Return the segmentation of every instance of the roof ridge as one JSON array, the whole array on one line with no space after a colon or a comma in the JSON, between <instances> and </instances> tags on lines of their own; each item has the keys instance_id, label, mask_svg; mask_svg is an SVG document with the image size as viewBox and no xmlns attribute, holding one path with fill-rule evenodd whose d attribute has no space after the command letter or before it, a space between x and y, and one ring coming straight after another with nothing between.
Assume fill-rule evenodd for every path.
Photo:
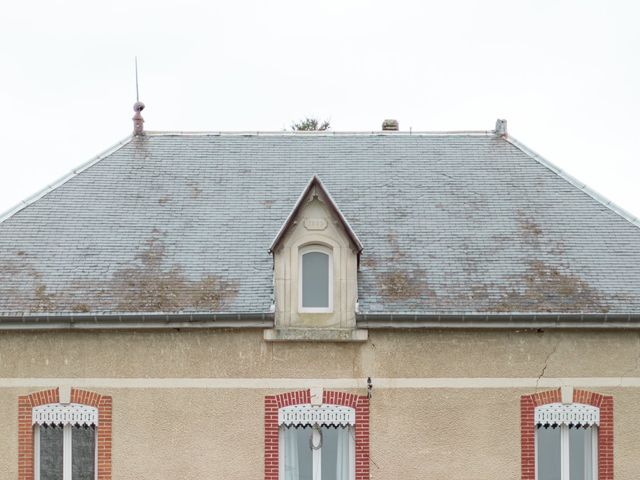
<instances>
[{"instance_id":1,"label":"roof ridge","mask_svg":"<svg viewBox=\"0 0 640 480\"><path fill-rule=\"evenodd\" d=\"M636 227L640 228L640 219L582 182L573 176L561 169L551 162L510 135L502 138L542 165L550 170L563 179L618 215L622 217Z\"/></svg>"},{"instance_id":2,"label":"roof ridge","mask_svg":"<svg viewBox=\"0 0 640 480\"><path fill-rule=\"evenodd\" d=\"M64 184L79 174L96 164L103 159L112 154L127 144L134 138L131 134L129 136L113 145L99 154L64 175L54 182L38 191L8 210L0 213L0 223L2 223L48 194Z\"/></svg>"},{"instance_id":3,"label":"roof ridge","mask_svg":"<svg viewBox=\"0 0 640 480\"><path fill-rule=\"evenodd\" d=\"M463 130L441 131L270 131L248 130L246 131L145 131L145 136L388 136L392 137L397 136L489 136L493 137L497 135L494 130Z\"/></svg>"}]
</instances>

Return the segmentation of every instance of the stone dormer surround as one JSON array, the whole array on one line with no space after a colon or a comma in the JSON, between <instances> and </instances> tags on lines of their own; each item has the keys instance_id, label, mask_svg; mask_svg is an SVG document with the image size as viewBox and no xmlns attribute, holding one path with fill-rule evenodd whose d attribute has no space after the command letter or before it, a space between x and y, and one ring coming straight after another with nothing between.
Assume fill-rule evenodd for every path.
<instances>
[{"instance_id":1,"label":"stone dormer surround","mask_svg":"<svg viewBox=\"0 0 640 480\"><path fill-rule=\"evenodd\" d=\"M265 331L265 339L273 340L366 341L366 331L356 329L355 317L358 291L357 287L358 257L363 247L318 177L314 176L309 183L274 241L271 249L274 261L275 329ZM322 312L307 312L301 306L301 261L303 252L316 249L329 254L330 272L330 309Z\"/></svg>"}]
</instances>

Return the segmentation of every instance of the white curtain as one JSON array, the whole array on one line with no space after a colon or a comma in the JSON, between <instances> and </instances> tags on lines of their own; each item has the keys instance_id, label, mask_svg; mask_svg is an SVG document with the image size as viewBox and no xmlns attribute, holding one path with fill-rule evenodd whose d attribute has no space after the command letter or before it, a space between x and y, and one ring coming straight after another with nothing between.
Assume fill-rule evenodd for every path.
<instances>
[{"instance_id":1,"label":"white curtain","mask_svg":"<svg viewBox=\"0 0 640 480\"><path fill-rule=\"evenodd\" d=\"M291 427L292 428L285 428L283 433L284 435L284 460L285 458L284 472L285 480L299 480L299 470L298 447L297 437L295 428Z\"/></svg>"},{"instance_id":2,"label":"white curtain","mask_svg":"<svg viewBox=\"0 0 640 480\"><path fill-rule=\"evenodd\" d=\"M310 427L301 428L287 427L281 429L282 438L281 465L284 475L284 480L350 480L350 474L352 458L351 448L355 433L352 427L341 428L322 427L322 446L321 450L312 451L310 445L310 436L314 434ZM314 438L313 445L320 445L320 439L318 434L318 438ZM319 474L322 467L322 475Z\"/></svg>"},{"instance_id":3,"label":"white curtain","mask_svg":"<svg viewBox=\"0 0 640 480\"><path fill-rule=\"evenodd\" d=\"M346 427L346 428L337 428L337 448L336 471L336 480L349 480L350 460L349 456L350 452L350 435L355 434L352 430L352 428Z\"/></svg>"}]
</instances>

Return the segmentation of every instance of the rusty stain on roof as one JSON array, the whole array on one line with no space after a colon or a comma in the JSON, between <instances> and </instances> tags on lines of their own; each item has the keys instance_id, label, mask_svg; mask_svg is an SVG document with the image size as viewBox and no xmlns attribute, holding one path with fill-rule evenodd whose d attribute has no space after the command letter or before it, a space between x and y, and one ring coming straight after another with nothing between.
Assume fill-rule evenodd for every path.
<instances>
[{"instance_id":1,"label":"rusty stain on roof","mask_svg":"<svg viewBox=\"0 0 640 480\"><path fill-rule=\"evenodd\" d=\"M377 274L377 282L380 294L386 301L392 302L400 300L407 300L421 302L427 297L432 299L436 297L434 290L428 284L426 271L421 268L405 268L401 269L393 269L382 271ZM389 245L389 255L385 258L383 264L393 266L399 261L405 258L406 253L400 244L397 236L394 231L386 235L386 239ZM378 262L373 258L367 258L367 266L374 268Z\"/></svg>"},{"instance_id":2,"label":"rusty stain on roof","mask_svg":"<svg viewBox=\"0 0 640 480\"><path fill-rule=\"evenodd\" d=\"M395 233L389 233L386 237L390 247L390 251L391 255L386 259L391 262L396 262L403 259L406 255L406 251L402 250L399 244L397 236Z\"/></svg>"},{"instance_id":3,"label":"rusty stain on roof","mask_svg":"<svg viewBox=\"0 0 640 480\"><path fill-rule=\"evenodd\" d=\"M197 280L188 279L180 265L167 265L165 261L166 257L166 249L160 230L154 229L152 236L147 242L145 247L135 258L137 264L119 269L101 285L92 285L82 284L83 288L98 292L92 302L78 298L75 286L70 284L67 289L51 292L41 280L41 276L33 267L24 254L15 262L3 265L3 273L25 274L33 278L34 288L30 295L21 295L22 302L20 306L21 311L35 313L57 313L64 311L83 313L103 310L106 305L101 301L100 292L109 292L112 302L115 298L119 310L125 312L175 312L187 310L194 311L219 311L229 305L238 293L237 284L214 275L209 275Z\"/></svg>"},{"instance_id":4,"label":"rusty stain on roof","mask_svg":"<svg viewBox=\"0 0 640 480\"><path fill-rule=\"evenodd\" d=\"M543 231L539 224L535 221L522 210L517 210L517 215L519 226L526 240L536 240L541 234L542 236Z\"/></svg>"},{"instance_id":5,"label":"rusty stain on roof","mask_svg":"<svg viewBox=\"0 0 640 480\"><path fill-rule=\"evenodd\" d=\"M380 273L378 277L378 284L381 296L390 301L398 300L402 299L405 300L409 299L419 301L424 301L425 297L434 298L436 293L429 287L424 270L420 269L414 269L407 271L389 271Z\"/></svg>"},{"instance_id":6,"label":"rusty stain on roof","mask_svg":"<svg viewBox=\"0 0 640 480\"><path fill-rule=\"evenodd\" d=\"M196 199L200 196L203 191L203 190L196 182L190 181L186 183L189 188L190 186L191 192L191 197L192 199Z\"/></svg>"},{"instance_id":7,"label":"rusty stain on roof","mask_svg":"<svg viewBox=\"0 0 640 480\"><path fill-rule=\"evenodd\" d=\"M567 271L563 271L557 266L550 265L540 260L529 261L527 269L521 277L514 278L510 288L504 291L499 301L487 310L494 312L502 312L573 313L583 311L607 313L609 308L602 294L578 276Z\"/></svg>"},{"instance_id":8,"label":"rusty stain on roof","mask_svg":"<svg viewBox=\"0 0 640 480\"><path fill-rule=\"evenodd\" d=\"M189 310L219 311L237 294L238 288L233 282L223 280L213 275L209 275L199 280L191 280L186 277L182 268L177 265L165 266L166 248L161 237L155 236L147 241L147 247L136 257L141 264L121 269L112 276L112 290L124 292L118 304L118 310L132 312L167 312Z\"/></svg>"}]
</instances>

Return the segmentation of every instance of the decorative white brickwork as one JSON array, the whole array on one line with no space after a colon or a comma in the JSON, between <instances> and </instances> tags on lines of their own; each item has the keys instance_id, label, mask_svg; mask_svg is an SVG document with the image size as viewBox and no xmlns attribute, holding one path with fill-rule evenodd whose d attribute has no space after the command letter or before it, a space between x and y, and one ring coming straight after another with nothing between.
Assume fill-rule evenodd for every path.
<instances>
[{"instance_id":1,"label":"decorative white brickwork","mask_svg":"<svg viewBox=\"0 0 640 480\"><path fill-rule=\"evenodd\" d=\"M568 404L556 403L551 403L536 407L534 421L535 425L555 424L560 425L575 425L579 424L583 426L600 425L600 412L599 408L589 405L577 403Z\"/></svg>"},{"instance_id":2,"label":"decorative white brickwork","mask_svg":"<svg viewBox=\"0 0 640 480\"><path fill-rule=\"evenodd\" d=\"M72 403L70 404L52 403L54 404L45 404L32 408L32 423L42 425L47 424L98 425L98 409L90 406Z\"/></svg>"},{"instance_id":3,"label":"decorative white brickwork","mask_svg":"<svg viewBox=\"0 0 640 480\"><path fill-rule=\"evenodd\" d=\"M342 426L355 425L356 419L356 414L354 408L330 404L325 404L318 406L314 406L310 404L301 404L280 408L278 411L278 421L279 425L289 426L320 425Z\"/></svg>"}]
</instances>

